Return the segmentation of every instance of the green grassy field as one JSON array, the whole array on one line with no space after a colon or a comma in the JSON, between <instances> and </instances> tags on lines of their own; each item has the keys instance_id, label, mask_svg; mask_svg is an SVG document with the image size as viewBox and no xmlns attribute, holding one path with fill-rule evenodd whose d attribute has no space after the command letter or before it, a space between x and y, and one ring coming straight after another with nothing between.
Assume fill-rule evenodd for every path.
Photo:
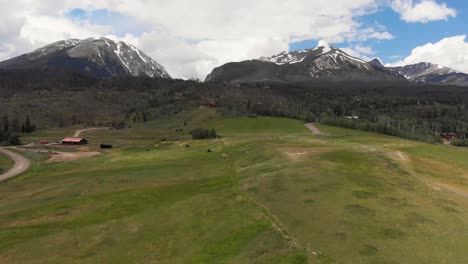
<instances>
[{"instance_id":1,"label":"green grassy field","mask_svg":"<svg viewBox=\"0 0 468 264\"><path fill-rule=\"evenodd\" d=\"M12 159L11 159L5 155L1 153L0 154L0 174L1 174L8 171L9 169L13 167L14 163Z\"/></svg>"},{"instance_id":2,"label":"green grassy field","mask_svg":"<svg viewBox=\"0 0 468 264\"><path fill-rule=\"evenodd\" d=\"M119 146L97 157L66 163L46 164L38 157L30 171L0 186L0 263L438 263L468 263L468 162L468 150L439 145L433 145L363 132L324 126L318 126L328 136L312 136L300 121L277 118L222 118L211 110L199 109L193 112L179 114L173 118L135 125L130 129L118 131L93 131L84 135L94 144L105 141ZM187 132L196 127L216 128L222 139L193 142ZM25 139L31 141L43 138L44 134L36 133Z\"/></svg>"}]
</instances>

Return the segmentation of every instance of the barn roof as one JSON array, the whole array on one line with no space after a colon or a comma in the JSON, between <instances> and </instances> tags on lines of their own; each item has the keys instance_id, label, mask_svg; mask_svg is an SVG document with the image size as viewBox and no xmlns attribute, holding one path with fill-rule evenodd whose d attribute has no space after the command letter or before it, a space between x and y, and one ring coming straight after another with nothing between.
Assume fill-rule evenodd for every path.
<instances>
[{"instance_id":1,"label":"barn roof","mask_svg":"<svg viewBox=\"0 0 468 264\"><path fill-rule=\"evenodd\" d=\"M61 141L64 142L68 142L77 143L82 141L83 139L84 141L84 138L74 137L68 137L66 138L65 138Z\"/></svg>"}]
</instances>

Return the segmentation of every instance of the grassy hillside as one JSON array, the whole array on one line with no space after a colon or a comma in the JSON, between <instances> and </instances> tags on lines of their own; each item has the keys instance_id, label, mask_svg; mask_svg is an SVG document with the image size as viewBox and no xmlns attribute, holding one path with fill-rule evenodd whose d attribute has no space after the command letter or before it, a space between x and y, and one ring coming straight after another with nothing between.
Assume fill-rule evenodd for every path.
<instances>
[{"instance_id":1,"label":"grassy hillside","mask_svg":"<svg viewBox=\"0 0 468 264\"><path fill-rule=\"evenodd\" d=\"M12 160L8 157L1 153L0 154L0 174L1 174L9 170L9 169L13 167L13 160Z\"/></svg>"},{"instance_id":2,"label":"grassy hillside","mask_svg":"<svg viewBox=\"0 0 468 264\"><path fill-rule=\"evenodd\" d=\"M258 118L252 117L242 117L240 118L226 118L209 124L222 133L229 136L238 134L241 135L255 135L304 135L309 133L307 129L304 126L304 122L285 118L263 117Z\"/></svg>"},{"instance_id":3,"label":"grassy hillside","mask_svg":"<svg viewBox=\"0 0 468 264\"><path fill-rule=\"evenodd\" d=\"M319 126L326 136L312 136L299 121L276 118L221 118L212 110L198 109L189 113L180 113L174 117L137 125L130 129L115 131L95 131L85 134L92 145L105 141L119 146L96 157L68 163L44 164L44 156L30 155L37 161L29 172L0 186L0 263L438 263L468 263L467 243L468 207L468 150L439 145L432 145L358 131ZM187 132L196 127L214 128L224 137L216 140L192 141ZM23 141L39 140L51 133L36 133ZM74 129L56 131L50 138L66 136Z\"/></svg>"}]
</instances>

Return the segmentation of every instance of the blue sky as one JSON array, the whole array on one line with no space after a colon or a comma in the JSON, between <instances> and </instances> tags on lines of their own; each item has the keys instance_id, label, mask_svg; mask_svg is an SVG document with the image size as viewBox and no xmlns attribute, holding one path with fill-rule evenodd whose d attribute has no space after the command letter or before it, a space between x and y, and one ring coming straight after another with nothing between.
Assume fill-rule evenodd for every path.
<instances>
[{"instance_id":1,"label":"blue sky","mask_svg":"<svg viewBox=\"0 0 468 264\"><path fill-rule=\"evenodd\" d=\"M72 19L84 21L88 21L90 23L98 25L112 25L113 29L113 34L119 37L123 37L127 34L131 34L136 36L140 36L145 32L151 31L151 26L143 23L139 23L133 18L120 13L110 11L105 9L101 9L93 11L88 12L80 8L76 8L71 10L67 12L66 16Z\"/></svg>"},{"instance_id":2,"label":"blue sky","mask_svg":"<svg viewBox=\"0 0 468 264\"><path fill-rule=\"evenodd\" d=\"M334 46L341 47L347 47L354 44L358 44L371 47L376 53L369 57L377 57L383 59L385 63L390 63L401 60L410 55L412 49L430 42L434 43L439 41L444 38L459 35L468 35L468 3L464 0L445 0L446 5L457 11L457 16L444 20L433 21L425 23L409 23L400 19L400 15L388 6L384 6L380 7L378 12L358 18L364 25L377 24L385 26L386 30L394 36L394 39L388 40L372 40L361 42L349 42L334 44ZM318 40L308 40L290 44L290 50L301 50L317 46Z\"/></svg>"}]
</instances>

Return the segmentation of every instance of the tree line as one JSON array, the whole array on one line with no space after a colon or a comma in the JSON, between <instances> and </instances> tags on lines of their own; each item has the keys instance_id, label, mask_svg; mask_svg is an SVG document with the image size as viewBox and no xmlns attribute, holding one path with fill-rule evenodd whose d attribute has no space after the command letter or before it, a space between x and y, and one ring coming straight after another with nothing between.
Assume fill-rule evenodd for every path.
<instances>
[{"instance_id":1,"label":"tree line","mask_svg":"<svg viewBox=\"0 0 468 264\"><path fill-rule=\"evenodd\" d=\"M49 125L58 126L85 123L96 120L97 114L102 121L123 120L130 122L143 122L168 116L212 102L216 105L217 111L227 116L246 115L252 114L293 118L310 122L322 122L327 124L431 142L440 141L439 133L457 133L459 142L464 142L468 133L468 89L464 87L388 83L361 83L355 82L341 83L327 82L287 83L249 83L245 84L227 83L214 84L193 81L140 78L133 77L107 80L98 80L74 74L67 75L62 72L54 75L50 73L40 74L22 74L0 71L0 91L7 91L3 100L9 102L14 99L19 102L21 97L34 95L43 99L47 94L54 104L66 100L70 105L77 104L70 113L48 109ZM27 105L20 109L26 113L32 113L36 119L45 120L44 115L39 111L35 111ZM23 131L19 125L18 133L29 131L26 126Z\"/></svg>"},{"instance_id":2,"label":"tree line","mask_svg":"<svg viewBox=\"0 0 468 264\"><path fill-rule=\"evenodd\" d=\"M19 119L15 118L11 119L7 115L3 115L3 116L0 122L0 144L7 145L18 145L21 143L19 138L20 134L25 134L34 132L36 129L36 125L32 124L29 116L26 116L25 121L21 125Z\"/></svg>"}]
</instances>

